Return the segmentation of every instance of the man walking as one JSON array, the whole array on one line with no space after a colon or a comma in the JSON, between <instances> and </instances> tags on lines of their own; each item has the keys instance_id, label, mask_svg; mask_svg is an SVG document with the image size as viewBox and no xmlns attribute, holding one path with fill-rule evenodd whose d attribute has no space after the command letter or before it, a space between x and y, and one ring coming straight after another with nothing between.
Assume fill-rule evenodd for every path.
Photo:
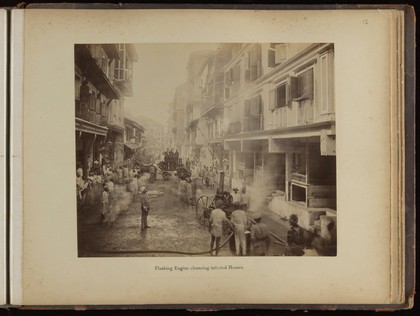
<instances>
[{"instance_id":1,"label":"man walking","mask_svg":"<svg viewBox=\"0 0 420 316\"><path fill-rule=\"evenodd\" d=\"M149 227L147 223L147 219L150 209L150 203L147 193L146 186L145 188L144 186L140 188L140 198L142 214L141 217L141 229L151 228Z\"/></svg>"},{"instance_id":2,"label":"man walking","mask_svg":"<svg viewBox=\"0 0 420 316\"><path fill-rule=\"evenodd\" d=\"M246 249L247 251L246 243L245 232L249 226L249 222L247 217L245 211L241 210L236 210L232 212L231 217L231 221L233 225L234 229L235 241L235 245L236 255L239 256L241 255L241 249L242 251L242 256L246 256Z\"/></svg>"}]
</instances>

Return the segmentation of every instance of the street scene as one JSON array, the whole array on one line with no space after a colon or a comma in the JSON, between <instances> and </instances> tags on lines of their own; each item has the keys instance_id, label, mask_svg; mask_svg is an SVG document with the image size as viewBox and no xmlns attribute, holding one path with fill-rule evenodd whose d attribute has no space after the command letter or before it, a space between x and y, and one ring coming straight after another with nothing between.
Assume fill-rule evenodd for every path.
<instances>
[{"instance_id":1,"label":"street scene","mask_svg":"<svg viewBox=\"0 0 420 316\"><path fill-rule=\"evenodd\" d=\"M335 256L337 250L336 165L334 82L334 45L326 43L202 43L198 44L77 44L74 48L75 63L76 181L78 257L232 256Z\"/></svg>"}]
</instances>

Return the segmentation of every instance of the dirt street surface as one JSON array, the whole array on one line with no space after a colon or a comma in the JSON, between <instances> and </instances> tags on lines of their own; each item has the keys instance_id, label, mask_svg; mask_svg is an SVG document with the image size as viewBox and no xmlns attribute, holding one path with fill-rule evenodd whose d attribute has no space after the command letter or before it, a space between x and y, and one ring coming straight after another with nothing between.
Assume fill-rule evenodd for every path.
<instances>
[{"instance_id":1,"label":"dirt street surface","mask_svg":"<svg viewBox=\"0 0 420 316\"><path fill-rule=\"evenodd\" d=\"M151 204L151 208L148 218L148 225L152 227L144 230L140 230L141 210L138 196L129 204L128 208L105 222L101 222L101 205L79 212L78 217L78 245L79 257L105 257L128 256L138 257L171 256L211 256L208 252L210 247L210 234L207 228L198 223L195 207L185 205L181 200L178 193L178 178L173 178L168 181L159 180L152 184L147 185L148 193ZM259 210L263 215L263 221L275 235L285 240L288 224L277 216L263 208ZM284 247L276 243L274 238L269 255L283 255ZM219 256L235 256L235 252L230 251L229 242L219 251ZM200 188L202 195L214 196L214 189ZM202 254L188 254L166 253L164 251L175 251ZM220 242L223 242L228 237L227 233ZM248 212L251 217L252 212Z\"/></svg>"}]
</instances>

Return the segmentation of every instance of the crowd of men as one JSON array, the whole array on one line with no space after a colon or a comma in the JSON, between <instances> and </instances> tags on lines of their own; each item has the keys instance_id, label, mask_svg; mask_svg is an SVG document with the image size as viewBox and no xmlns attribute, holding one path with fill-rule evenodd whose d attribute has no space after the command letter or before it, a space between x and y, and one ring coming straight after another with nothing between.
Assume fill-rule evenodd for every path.
<instances>
[{"instance_id":1,"label":"crowd of men","mask_svg":"<svg viewBox=\"0 0 420 316\"><path fill-rule=\"evenodd\" d=\"M164 169L170 171L174 170L178 167L180 163L180 159L178 150L177 149L173 149L171 150L167 149L163 154L163 157Z\"/></svg>"}]
</instances>

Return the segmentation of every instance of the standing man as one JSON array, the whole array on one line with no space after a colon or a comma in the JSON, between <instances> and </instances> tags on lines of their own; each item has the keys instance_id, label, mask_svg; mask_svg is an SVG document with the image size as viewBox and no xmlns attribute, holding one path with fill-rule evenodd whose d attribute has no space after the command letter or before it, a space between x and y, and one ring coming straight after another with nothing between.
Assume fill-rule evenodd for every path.
<instances>
[{"instance_id":1,"label":"standing man","mask_svg":"<svg viewBox=\"0 0 420 316\"><path fill-rule=\"evenodd\" d=\"M254 219L255 223L251 227L251 241L252 251L254 256L266 256L270 245L271 241L270 237L268 233L268 226L261 222L261 214L257 212L254 215Z\"/></svg>"},{"instance_id":2,"label":"standing man","mask_svg":"<svg viewBox=\"0 0 420 316\"><path fill-rule=\"evenodd\" d=\"M143 229L150 228L147 223L147 219L150 209L150 203L147 193L146 187L142 186L140 189L140 198L142 214L141 217L141 229Z\"/></svg>"},{"instance_id":3,"label":"standing man","mask_svg":"<svg viewBox=\"0 0 420 316\"><path fill-rule=\"evenodd\" d=\"M226 216L225 212L220 208L223 203L219 198L216 202L216 208L211 211L210 218L210 227L211 237L210 252L213 257L214 250L216 256L218 255L220 240L223 234L223 222L227 222L232 229L233 226Z\"/></svg>"},{"instance_id":4,"label":"standing man","mask_svg":"<svg viewBox=\"0 0 420 316\"><path fill-rule=\"evenodd\" d=\"M245 211L241 210L234 210L231 215L231 221L233 225L234 229L235 239L235 245L236 255L239 256L241 255L241 249L242 251L242 256L245 256L247 248L246 243L245 232L248 228L249 226L249 222L247 217Z\"/></svg>"}]
</instances>

